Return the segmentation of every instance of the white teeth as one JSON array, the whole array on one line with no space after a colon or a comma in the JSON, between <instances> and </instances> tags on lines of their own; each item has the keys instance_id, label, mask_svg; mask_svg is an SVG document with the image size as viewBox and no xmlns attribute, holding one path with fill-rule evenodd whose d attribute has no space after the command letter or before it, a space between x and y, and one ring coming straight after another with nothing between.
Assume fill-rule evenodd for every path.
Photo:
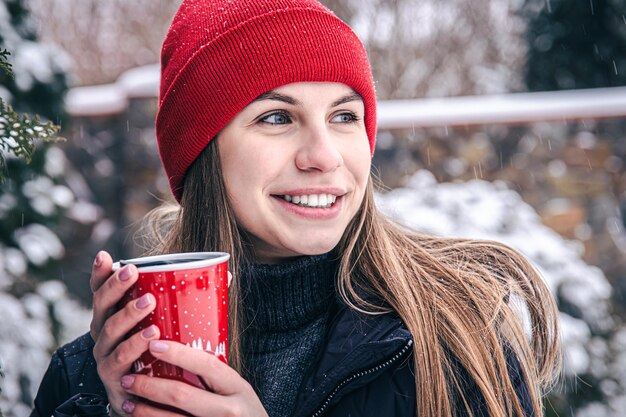
<instances>
[{"instance_id":1,"label":"white teeth","mask_svg":"<svg viewBox=\"0 0 626 417\"><path fill-rule=\"evenodd\" d=\"M335 203L337 196L330 194L311 194L309 195L293 196L287 195L283 195L283 197L286 201L303 206L318 208L327 208L331 206Z\"/></svg>"}]
</instances>

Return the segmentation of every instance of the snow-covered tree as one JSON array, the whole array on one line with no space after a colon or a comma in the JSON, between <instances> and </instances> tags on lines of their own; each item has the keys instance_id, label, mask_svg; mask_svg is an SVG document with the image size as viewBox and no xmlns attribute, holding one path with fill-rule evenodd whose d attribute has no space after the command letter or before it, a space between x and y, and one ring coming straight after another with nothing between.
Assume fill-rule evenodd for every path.
<instances>
[{"instance_id":1,"label":"snow-covered tree","mask_svg":"<svg viewBox=\"0 0 626 417\"><path fill-rule=\"evenodd\" d=\"M0 367L4 376L0 380L0 408L5 417L28 415L33 396L47 364L50 352L61 341L77 335L77 328L85 329L88 316L83 313L84 309L70 299L64 286L57 281L41 282L58 277L57 261L64 256L64 246L54 229L80 201L66 180L72 170L61 148L48 144L40 144L33 150L14 151L33 139L50 137L55 131L50 122L36 123L38 114L57 124L63 120L63 94L67 87L68 62L64 53L53 46L37 42L34 23L21 0L2 0L0 4L0 50L10 52L5 57L11 65L12 74L3 70L0 76L0 97L3 101L0 129L1 150L4 162L2 182L0 188L0 318ZM53 130L46 131L46 125Z\"/></svg>"}]
</instances>

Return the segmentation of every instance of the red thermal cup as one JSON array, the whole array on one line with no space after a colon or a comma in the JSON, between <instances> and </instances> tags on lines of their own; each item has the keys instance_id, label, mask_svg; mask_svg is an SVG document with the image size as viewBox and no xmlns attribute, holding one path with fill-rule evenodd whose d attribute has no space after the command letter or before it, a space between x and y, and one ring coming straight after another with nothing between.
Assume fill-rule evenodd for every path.
<instances>
[{"instance_id":1,"label":"red thermal cup","mask_svg":"<svg viewBox=\"0 0 626 417\"><path fill-rule=\"evenodd\" d=\"M194 252L144 257L120 261L113 266L114 270L129 264L137 265L139 275L138 281L130 288L120 302L121 307L147 293L151 293L156 299L156 308L133 329L129 335L139 332L151 325L159 327L161 340L172 340L215 355L227 364L228 356L228 264L229 254L220 252ZM182 381L203 389L207 388L202 379L192 372L156 359L146 350L134 364L133 372Z\"/></svg>"}]
</instances>

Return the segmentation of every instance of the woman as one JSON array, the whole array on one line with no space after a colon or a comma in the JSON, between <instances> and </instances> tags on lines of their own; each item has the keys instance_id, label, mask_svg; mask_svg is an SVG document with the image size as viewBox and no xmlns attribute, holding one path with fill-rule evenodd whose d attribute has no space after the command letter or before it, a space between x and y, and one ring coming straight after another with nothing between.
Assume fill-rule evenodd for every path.
<instances>
[{"instance_id":1,"label":"woman","mask_svg":"<svg viewBox=\"0 0 626 417\"><path fill-rule=\"evenodd\" d=\"M376 103L370 67L363 46L348 26L314 0L183 1L163 45L161 93L156 127L160 153L174 195L181 206L160 209L152 215L154 253L218 250L233 253L230 313L231 341L229 367L201 351L159 339L159 328L152 327L124 339L128 331L155 308L155 298L147 294L118 311L114 307L138 276L132 264L112 274L110 256L104 251L97 254L91 279L94 311L90 333L56 352L38 394L32 416L100 415L181 416L154 405L164 404L181 410L182 415L209 416L538 416L542 414L541 395L556 373L559 355L555 304L542 280L528 262L513 250L497 243L432 237L405 230L382 216L374 205L370 163L375 141ZM161 359L199 374L211 390L203 391L181 382L130 374L131 364L147 349Z\"/></svg>"}]
</instances>

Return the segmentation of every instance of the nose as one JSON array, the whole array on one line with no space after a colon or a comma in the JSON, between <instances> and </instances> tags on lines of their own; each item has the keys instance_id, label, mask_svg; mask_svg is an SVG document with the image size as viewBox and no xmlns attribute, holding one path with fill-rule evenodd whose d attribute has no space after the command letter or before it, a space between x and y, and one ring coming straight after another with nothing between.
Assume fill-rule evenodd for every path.
<instances>
[{"instance_id":1,"label":"nose","mask_svg":"<svg viewBox=\"0 0 626 417\"><path fill-rule=\"evenodd\" d=\"M303 133L303 140L302 145L297 153L295 162L298 169L304 171L308 171L331 172L342 166L344 162L342 154L335 139L325 124L321 124L318 126L309 126Z\"/></svg>"}]
</instances>

